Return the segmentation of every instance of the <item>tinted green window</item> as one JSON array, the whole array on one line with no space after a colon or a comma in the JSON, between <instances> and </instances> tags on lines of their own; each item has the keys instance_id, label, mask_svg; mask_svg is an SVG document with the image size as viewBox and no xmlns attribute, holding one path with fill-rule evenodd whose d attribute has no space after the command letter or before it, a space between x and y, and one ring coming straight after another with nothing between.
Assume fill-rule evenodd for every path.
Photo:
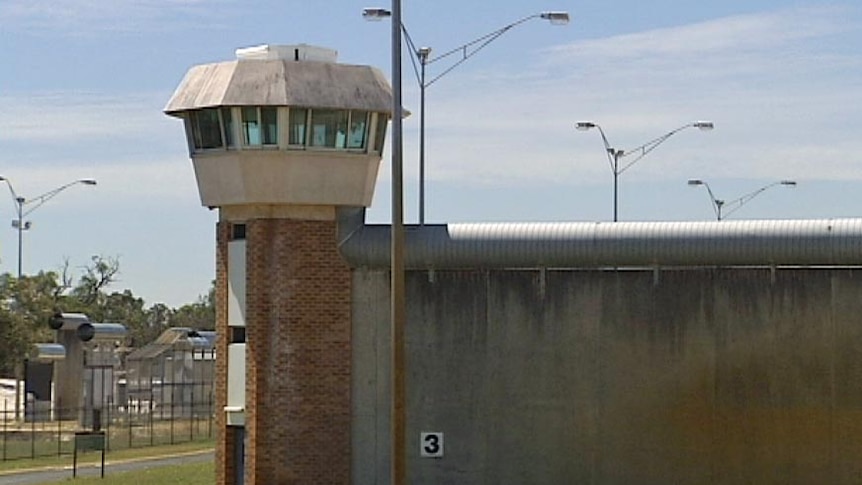
<instances>
[{"instance_id":1,"label":"tinted green window","mask_svg":"<svg viewBox=\"0 0 862 485\"><path fill-rule=\"evenodd\" d=\"M244 145L261 145L261 134L260 123L258 117L258 109L255 107L244 107L242 110L242 119L243 141Z\"/></svg>"},{"instance_id":2,"label":"tinted green window","mask_svg":"<svg viewBox=\"0 0 862 485\"><path fill-rule=\"evenodd\" d=\"M234 125L232 117L232 112L231 108L222 108L221 111L224 128L224 134L227 147L235 147L236 144L234 138Z\"/></svg>"},{"instance_id":3,"label":"tinted green window","mask_svg":"<svg viewBox=\"0 0 862 485\"><path fill-rule=\"evenodd\" d=\"M384 144L387 125L388 120L386 116L381 113L377 113L377 120L375 142L375 149L378 153L382 153Z\"/></svg>"},{"instance_id":4,"label":"tinted green window","mask_svg":"<svg viewBox=\"0 0 862 485\"><path fill-rule=\"evenodd\" d=\"M263 145L278 145L277 108L271 107L260 108L263 131Z\"/></svg>"},{"instance_id":5,"label":"tinted green window","mask_svg":"<svg viewBox=\"0 0 862 485\"><path fill-rule=\"evenodd\" d=\"M289 117L289 145L305 145L306 135L307 109L299 108L290 108Z\"/></svg>"},{"instance_id":6,"label":"tinted green window","mask_svg":"<svg viewBox=\"0 0 862 485\"><path fill-rule=\"evenodd\" d=\"M350 127L347 144L347 148L354 149L360 149L365 148L369 115L369 113L364 111L352 111L350 119Z\"/></svg>"},{"instance_id":7,"label":"tinted green window","mask_svg":"<svg viewBox=\"0 0 862 485\"><path fill-rule=\"evenodd\" d=\"M345 148L347 136L348 112L339 110L313 110L311 118L311 146L318 147L341 148Z\"/></svg>"},{"instance_id":8,"label":"tinted green window","mask_svg":"<svg viewBox=\"0 0 862 485\"><path fill-rule=\"evenodd\" d=\"M219 119L219 113L218 109L204 109L191 112L191 118L194 143L195 149L206 149L219 148L223 146L222 137L222 131Z\"/></svg>"}]
</instances>

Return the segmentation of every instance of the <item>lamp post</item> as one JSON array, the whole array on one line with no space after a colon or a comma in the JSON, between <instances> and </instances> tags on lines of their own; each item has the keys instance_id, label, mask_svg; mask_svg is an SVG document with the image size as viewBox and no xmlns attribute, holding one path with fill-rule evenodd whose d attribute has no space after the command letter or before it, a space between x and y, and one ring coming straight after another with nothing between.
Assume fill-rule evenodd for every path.
<instances>
[{"instance_id":1,"label":"lamp post","mask_svg":"<svg viewBox=\"0 0 862 485\"><path fill-rule=\"evenodd\" d=\"M34 198L29 200L17 194L11 181L3 176L0 176L0 180L6 183L15 204L16 210L16 217L12 222L12 227L17 230L18 247L17 248L17 284L20 288L21 281L23 274L22 265L23 257L23 231L30 229L30 222L24 220L24 217L31 213L46 202L54 197L64 190L76 184L96 185L96 181L91 179L83 179L74 181L44 193ZM17 420L20 415L20 409L21 391L18 377L16 379L15 386L16 390L15 411L15 416ZM20 305L20 297L18 302Z\"/></svg>"},{"instance_id":2,"label":"lamp post","mask_svg":"<svg viewBox=\"0 0 862 485\"><path fill-rule=\"evenodd\" d=\"M23 231L28 230L31 225L29 221L25 221L24 217L28 215L63 191L72 186L77 184L92 185L96 185L96 181L92 179L82 179L71 182L42 194L32 199L26 199L22 196L18 195L9 179L0 175L0 181L5 182L9 189L16 207L16 218L12 222L12 227L17 230L18 242L18 261L17 274L19 282L22 277L22 261Z\"/></svg>"},{"instance_id":3,"label":"lamp post","mask_svg":"<svg viewBox=\"0 0 862 485\"><path fill-rule=\"evenodd\" d=\"M391 0L391 10L379 8L365 8L362 15L369 20L379 20L386 17L392 17L391 30L391 61L393 94L392 105L392 146L391 153L392 189L391 215L392 219L391 236L391 316L390 339L391 344L390 367L391 396L390 409L390 444L391 448L390 481L392 485L404 485L406 481L406 424L405 335L406 314L405 291L403 201L402 77L401 54L401 36L403 25L401 18L401 0Z\"/></svg>"},{"instance_id":4,"label":"lamp post","mask_svg":"<svg viewBox=\"0 0 862 485\"><path fill-rule=\"evenodd\" d=\"M420 91L419 162L419 224L424 226L425 216L425 102L426 97L425 92L427 88L505 33L519 25L533 19L541 19L549 21L553 25L564 25L569 23L570 17L567 12L553 12L549 11L526 16L480 37L432 58L430 47L417 47L402 22L401 28L412 55L411 60ZM426 80L426 66L448 58L459 53L460 58L431 79ZM390 11L380 8L367 8L362 12L365 18L371 20L379 20L393 15ZM392 21L397 26L398 22Z\"/></svg>"},{"instance_id":5,"label":"lamp post","mask_svg":"<svg viewBox=\"0 0 862 485\"><path fill-rule=\"evenodd\" d=\"M717 198L709 185L706 181L699 179L693 179L688 181L688 185L693 186L702 186L706 188L718 222L739 209L748 202L763 192L774 186L785 186L794 187L798 184L792 180L783 180L771 183L735 199L728 201ZM725 208L730 208L730 210L723 212Z\"/></svg>"},{"instance_id":6,"label":"lamp post","mask_svg":"<svg viewBox=\"0 0 862 485\"><path fill-rule=\"evenodd\" d=\"M625 171L673 135L687 128L696 128L703 131L713 130L714 124L709 121L698 121L687 124L673 130L630 150L619 150L611 146L605 133L601 126L593 122L584 121L576 123L576 130L585 131L595 128L600 132L605 148L613 176L613 221L618 222L618 181L619 175ZM620 167L620 161L626 157L636 155L633 159Z\"/></svg>"}]
</instances>

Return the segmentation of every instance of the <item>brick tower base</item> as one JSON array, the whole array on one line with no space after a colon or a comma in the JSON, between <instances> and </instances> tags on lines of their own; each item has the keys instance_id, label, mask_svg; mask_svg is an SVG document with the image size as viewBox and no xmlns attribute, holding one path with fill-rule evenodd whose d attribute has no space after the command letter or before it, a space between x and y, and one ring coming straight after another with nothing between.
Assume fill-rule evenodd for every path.
<instances>
[{"instance_id":1,"label":"brick tower base","mask_svg":"<svg viewBox=\"0 0 862 485\"><path fill-rule=\"evenodd\" d=\"M246 380L244 477L246 485L305 484L345 484L350 482L351 288L350 269L337 252L337 230L335 220L253 219L246 221L246 292L245 296ZM217 410L221 410L227 403L227 345L230 334L227 319L228 273L227 247L232 225L228 222L219 222L217 233L217 329L219 337L217 368ZM226 424L224 413L219 412L216 457L217 476L219 485L235 484L234 456L236 435Z\"/></svg>"}]
</instances>

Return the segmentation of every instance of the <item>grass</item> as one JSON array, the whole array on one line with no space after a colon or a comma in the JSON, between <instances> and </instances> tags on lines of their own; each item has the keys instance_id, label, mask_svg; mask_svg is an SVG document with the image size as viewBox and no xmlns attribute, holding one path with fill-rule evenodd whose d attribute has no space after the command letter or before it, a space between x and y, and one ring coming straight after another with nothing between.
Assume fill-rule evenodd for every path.
<instances>
[{"instance_id":1,"label":"grass","mask_svg":"<svg viewBox=\"0 0 862 485\"><path fill-rule=\"evenodd\" d=\"M166 484L177 485L211 485L215 482L214 465L211 461L203 463L193 463L175 466L158 467L150 469L132 471L121 473L106 474L104 479L99 477L71 478L56 482L48 482L41 485L50 485L65 484L73 482L77 485L97 484L102 485L127 485L131 483L138 485L162 485Z\"/></svg>"},{"instance_id":2,"label":"grass","mask_svg":"<svg viewBox=\"0 0 862 485\"><path fill-rule=\"evenodd\" d=\"M114 461L168 455L172 455L189 452L206 450L214 447L214 440L203 440L179 444L125 449L107 452L106 461ZM73 458L71 454L60 456L50 456L33 459L22 459L0 462L0 476L5 471L54 467L71 465ZM101 452L88 452L78 455L79 463L95 463L101 460Z\"/></svg>"}]
</instances>

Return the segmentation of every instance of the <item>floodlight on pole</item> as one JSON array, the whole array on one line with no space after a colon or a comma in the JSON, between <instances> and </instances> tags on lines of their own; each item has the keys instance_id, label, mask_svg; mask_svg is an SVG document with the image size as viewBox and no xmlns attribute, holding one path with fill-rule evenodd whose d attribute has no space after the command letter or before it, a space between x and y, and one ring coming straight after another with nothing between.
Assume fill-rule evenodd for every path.
<instances>
[{"instance_id":1,"label":"floodlight on pole","mask_svg":"<svg viewBox=\"0 0 862 485\"><path fill-rule=\"evenodd\" d=\"M602 127L597 123L589 121L580 121L575 124L575 128L580 131L587 131L594 128L598 130L602 138L606 153L613 176L613 222L618 221L618 179L620 175L672 136L679 132L688 128L696 128L702 131L708 131L714 129L714 123L710 121L697 121L681 126L643 144L632 149L622 150L612 147ZM635 157L620 167L620 161L629 156Z\"/></svg>"},{"instance_id":2,"label":"floodlight on pole","mask_svg":"<svg viewBox=\"0 0 862 485\"><path fill-rule=\"evenodd\" d=\"M425 225L425 112L426 89L430 86L505 33L519 25L533 19L539 19L546 20L553 25L564 25L569 23L570 17L568 13L563 11L547 11L528 15L475 39L432 58L430 47L417 47L413 41L405 25L401 22L401 28L406 42L412 54L411 60L420 91L419 163L419 225ZM460 58L431 79L426 81L426 66L450 57L460 53ZM365 8L362 16L368 20L377 21L392 16L392 12L382 8Z\"/></svg>"},{"instance_id":3,"label":"floodlight on pole","mask_svg":"<svg viewBox=\"0 0 862 485\"><path fill-rule=\"evenodd\" d=\"M702 186L706 189L717 220L720 221L738 210L744 205L768 189L777 186L784 186L795 187L798 182L791 180L781 180L767 184L755 190L735 199L727 201L716 197L709 184L705 180L699 179L692 179L687 182L689 186Z\"/></svg>"}]
</instances>

